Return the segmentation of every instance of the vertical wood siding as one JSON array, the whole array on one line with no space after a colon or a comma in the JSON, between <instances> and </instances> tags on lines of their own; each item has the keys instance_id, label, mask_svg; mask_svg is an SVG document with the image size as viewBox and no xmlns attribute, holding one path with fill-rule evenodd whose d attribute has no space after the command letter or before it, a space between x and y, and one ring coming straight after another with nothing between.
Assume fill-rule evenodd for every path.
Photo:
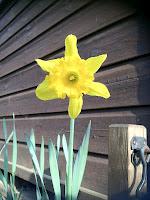
<instances>
[{"instance_id":1,"label":"vertical wood siding","mask_svg":"<svg viewBox=\"0 0 150 200\"><path fill-rule=\"evenodd\" d=\"M148 87L150 83L150 47L148 43L148 38L150 31L145 18L142 17L136 9L124 1L115 1L100 0L94 1L86 0L78 1L74 0L70 1L66 0L53 1L47 0L32 0L18 1L13 2L9 8L1 9L0 18L0 122L4 116L7 118L8 126L11 130L11 118L13 111L16 116L17 135L19 140L18 171L18 176L28 181L35 182L31 173L32 164L25 143L25 134L30 132L30 128L34 128L36 135L36 140L37 146L41 141L41 136L44 135L46 146L49 137L56 142L57 132L62 129L66 132L67 138L69 135L69 119L67 115L67 109L68 101L60 100L45 102L36 99L34 91L36 87L43 79L45 75L40 69L34 61L35 58L49 59L62 56L64 51L64 40L67 35L71 33L77 35L79 51L81 57L85 58L103 53L108 53L108 58L100 70L96 73L96 80L101 82L107 85L111 93L111 98L106 100L95 97L84 97L84 103L83 110L76 122L75 150L77 150L82 140L83 134L89 120L92 119L92 133L90 141L89 154L86 171L82 185L81 199L87 199L91 200L106 199L107 195L108 163L108 125L115 123L129 123L144 124L150 131L150 96L148 91ZM63 170L61 176L64 180L64 168L65 164L62 158L59 164ZM45 170L45 174L49 175L48 163L46 163ZM1 144L3 141L0 123L0 132ZM11 152L11 143L9 149ZM47 157L47 149L45 146L46 152Z\"/></svg>"}]
</instances>

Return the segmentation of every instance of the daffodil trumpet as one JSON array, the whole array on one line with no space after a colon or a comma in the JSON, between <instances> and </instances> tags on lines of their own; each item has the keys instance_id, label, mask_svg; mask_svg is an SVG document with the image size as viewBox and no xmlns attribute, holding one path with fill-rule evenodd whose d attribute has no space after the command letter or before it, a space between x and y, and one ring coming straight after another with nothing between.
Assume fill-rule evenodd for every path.
<instances>
[{"instance_id":1,"label":"daffodil trumpet","mask_svg":"<svg viewBox=\"0 0 150 200\"><path fill-rule=\"evenodd\" d=\"M76 200L78 195L79 191L85 168L88 151L88 146L89 142L90 132L91 123L89 123L86 133L75 160L74 167L73 164L73 157L74 131L74 127L75 119L77 118L81 111L83 103L83 95L97 96L102 97L106 99L110 97L110 94L106 86L102 83L94 82L94 74L98 71L100 67L107 57L107 54L103 54L95 57L91 57L87 59L83 59L79 56L78 52L77 43L77 39L75 35L68 35L65 40L65 53L64 57L45 61L40 59L36 59L37 64L41 67L41 69L47 73L47 74L44 80L36 89L36 96L40 99L45 101L49 100L70 98L69 99L68 113L70 117L70 132L69 145L67 146L65 135L63 138L63 147L66 160L66 177L65 194L66 200ZM59 195L55 193L56 200L60 200ZM53 185L56 188L55 180L52 179ZM55 152L53 148L51 149ZM52 147L54 146L51 144ZM56 157L55 155L52 156Z\"/></svg>"}]
</instances>

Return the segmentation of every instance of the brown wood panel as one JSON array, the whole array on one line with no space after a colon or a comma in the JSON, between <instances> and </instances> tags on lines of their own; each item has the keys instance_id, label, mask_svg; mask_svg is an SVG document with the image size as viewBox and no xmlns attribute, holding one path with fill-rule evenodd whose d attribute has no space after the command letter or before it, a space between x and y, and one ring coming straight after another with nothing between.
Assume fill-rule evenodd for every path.
<instances>
[{"instance_id":1,"label":"brown wood panel","mask_svg":"<svg viewBox=\"0 0 150 200\"><path fill-rule=\"evenodd\" d=\"M0 74L1 77L32 62L35 58L44 56L62 48L64 44L64 40L66 36L71 33L76 34L79 39L95 31L111 24L131 14L127 13L119 14L119 17L115 17L118 16L118 12L113 15L107 15L111 10L105 15L103 16L100 15L99 20L101 21L97 21L98 14L94 15L95 11L91 9L84 9L65 20L57 26L41 35L41 36L35 39L31 42L5 59L1 61ZM120 24L119 26L113 27L106 32L101 33L96 35L95 37L91 37L79 44L79 49L82 57L87 57L96 54L106 52L110 54L109 58L109 62L111 62L111 56L115 57L115 61L118 61L119 57L117 57L115 49L123 49L122 53L124 54L121 56L126 58L132 56L131 51L135 52L136 55L142 54L147 51L147 48L143 48L146 50L138 53L135 49L135 45L137 45L138 39L143 44L145 40L145 37L139 38L136 37L137 25L137 20L135 19L129 21L124 24ZM134 42L127 42L134 34ZM113 42L116 37L116 34L119 40L119 43ZM122 38L127 38L125 43ZM90 20L91 25L87 26ZM128 47L128 53L124 53L125 50L126 52ZM121 48L120 41L123 43ZM106 21L104 23L103 21L106 17ZM130 54L129 53L129 48L131 49ZM99 12L100 9L95 13ZM122 33L125 32L124 36ZM90 16L89 10L91 12ZM86 46L88 43L88 48Z\"/></svg>"},{"instance_id":2,"label":"brown wood panel","mask_svg":"<svg viewBox=\"0 0 150 200\"><path fill-rule=\"evenodd\" d=\"M16 2L16 0L10 2L8 1L1 1L0 4L0 21L1 19L11 8Z\"/></svg>"},{"instance_id":3,"label":"brown wood panel","mask_svg":"<svg viewBox=\"0 0 150 200\"><path fill-rule=\"evenodd\" d=\"M33 0L23 0L21 1L17 1L16 4L14 4L8 12L4 15L0 21L0 31L4 29L6 25L7 26L21 11L22 13L22 10Z\"/></svg>"},{"instance_id":4,"label":"brown wood panel","mask_svg":"<svg viewBox=\"0 0 150 200\"><path fill-rule=\"evenodd\" d=\"M103 154L108 155L108 129L109 125L118 123L122 124L123 123L142 124L146 126L149 131L150 127L150 123L149 119L150 115L150 108L140 108L136 109L132 109L120 110L119 111L115 110L100 111L100 112L88 114L80 114L76 121L75 144L73 148L77 150L82 141L83 136L89 120L92 120L92 130L90 140L89 152L92 152L98 154ZM16 121L17 136L19 141L25 142L25 134L30 132L31 128L35 129L36 139L36 143L39 144L41 143L41 136L43 135L47 144L49 136L56 143L57 134L61 130L66 133L67 140L69 135L69 119L67 115L59 115L55 116L51 116L28 117L24 118L17 118ZM12 120L7 120L7 124L9 133L12 128ZM2 128L2 122L0 122L0 131ZM0 138L3 138L1 131L0 132ZM64 133L61 133L61 137L62 135Z\"/></svg>"},{"instance_id":5,"label":"brown wood panel","mask_svg":"<svg viewBox=\"0 0 150 200\"><path fill-rule=\"evenodd\" d=\"M52 1L47 0L41 1L43 0L39 0L37 1L35 0L33 1L17 16L15 20L14 20L4 29L0 32L0 46L11 37L16 33L23 27L25 26L28 26L27 23L28 23L33 19L43 12L45 12L45 9L51 5L52 3L53 5L54 0ZM29 28L26 27L26 30ZM26 31L26 35L27 33L27 31ZM17 38L16 35L15 38Z\"/></svg>"},{"instance_id":6,"label":"brown wood panel","mask_svg":"<svg viewBox=\"0 0 150 200\"><path fill-rule=\"evenodd\" d=\"M67 17L74 12L86 5L90 0L74 1L76 0L70 1L69 5L67 0L61 0L59 1L51 7L45 11L34 20L26 26L18 33L2 46L0 49L2 49L4 50L0 52L0 60L3 59L13 52L15 51L27 43L28 43L39 35L43 33L48 29L50 29L56 24L60 21ZM55 12L58 11L59 9L59 12ZM33 14L31 15L30 13L31 17ZM16 21L17 23L17 18Z\"/></svg>"},{"instance_id":7,"label":"brown wood panel","mask_svg":"<svg viewBox=\"0 0 150 200\"><path fill-rule=\"evenodd\" d=\"M33 171L28 169L29 168L24 168L21 166L17 166L17 170L16 175L17 177L21 177L23 179L19 181L20 183L19 187L20 186L24 186L25 187L23 192L23 194L25 190L25 192L30 192L31 196L31 189L33 193L33 189L34 188L29 186L31 186L28 181L30 178L30 183L35 184L35 178L33 176ZM82 187L81 189L80 187L80 196L79 200L107 200L107 195L103 194L90 190L87 189ZM50 182L50 177L48 176L44 176L44 180L46 187L48 191L53 192L52 188L52 184ZM30 196L29 193L28 193L26 194L25 194L28 199L29 200L30 200ZM23 180L27 181L28 183L24 184L23 185ZM9 169L11 170L11 162L9 165ZM2 165L2 161L3 162L0 158L0 165ZM16 184L18 184L18 182L16 179ZM35 198L35 191L33 195ZM31 200L34 200L34 198L31 198ZM22 187L21 187L21 191L22 191ZM28 187L30 187L30 191L29 189ZM26 197L25 199L22 200L26 200ZM63 189L63 184L62 187Z\"/></svg>"},{"instance_id":8,"label":"brown wood panel","mask_svg":"<svg viewBox=\"0 0 150 200\"><path fill-rule=\"evenodd\" d=\"M146 71L144 70L146 73L140 77L140 73L138 73L138 66L135 70L134 66L128 65L123 66L125 67L121 66L116 68L116 70L110 70L98 74L96 80L100 82L106 82L111 94L111 98L106 100L102 98L88 96L84 96L84 103L83 110L96 109L108 108L112 108L132 106L149 105L150 103L150 95L148 95L148 89L147 87L150 83L150 75L146 72L149 72L148 65L145 65ZM36 98L34 89L31 90L5 97L0 98L0 116L11 115L14 111L16 115L30 114L41 113L53 113L67 111L68 99L64 100L42 101ZM139 67L139 72L143 70ZM129 73L129 78L128 76Z\"/></svg>"},{"instance_id":9,"label":"brown wood panel","mask_svg":"<svg viewBox=\"0 0 150 200\"><path fill-rule=\"evenodd\" d=\"M88 159L85 172L84 178L82 183L82 187L95 191L99 193L107 194L107 177L108 179L107 170L108 160L103 158L98 157L94 157L88 156ZM31 169L32 169L33 165L27 148L26 145L18 144L18 157L17 164L26 168ZM59 165L61 170L60 175L60 176L63 182L65 175L65 162L64 157L61 153L59 160ZM45 168L44 172L47 176L48 175L50 174L49 170L48 155L48 151L49 150L45 149ZM12 146L10 143L8 147L9 161L11 161L11 158ZM39 158L40 151L38 147L37 147L36 151ZM2 142L0 143L1 145L2 143ZM99 173L99 177L98 175Z\"/></svg>"},{"instance_id":10,"label":"brown wood panel","mask_svg":"<svg viewBox=\"0 0 150 200\"><path fill-rule=\"evenodd\" d=\"M96 79L98 76L100 80L101 81L105 83L111 83L119 81L124 81L124 80L133 78L137 79L137 80L150 75L150 67L149 69L150 61L150 57L148 56L143 58L133 60L118 66L112 66L114 67L108 69L103 67L98 71L100 72L95 75ZM45 74L41 69L40 67L35 64L33 64L33 65L23 70L19 71L16 72L0 79L0 96L3 96L12 93L35 87L36 86L44 79L45 75ZM109 78L107 77L105 76L109 76Z\"/></svg>"}]
</instances>

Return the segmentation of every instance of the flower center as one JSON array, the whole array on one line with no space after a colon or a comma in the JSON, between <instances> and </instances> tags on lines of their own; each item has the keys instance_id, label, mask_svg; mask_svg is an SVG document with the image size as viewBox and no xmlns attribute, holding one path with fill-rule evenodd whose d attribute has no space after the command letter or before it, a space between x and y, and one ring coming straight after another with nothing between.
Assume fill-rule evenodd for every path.
<instances>
[{"instance_id":1,"label":"flower center","mask_svg":"<svg viewBox=\"0 0 150 200\"><path fill-rule=\"evenodd\" d=\"M70 83L74 83L78 81L79 79L79 75L78 74L74 72L70 72L67 76L67 80L68 79Z\"/></svg>"}]
</instances>

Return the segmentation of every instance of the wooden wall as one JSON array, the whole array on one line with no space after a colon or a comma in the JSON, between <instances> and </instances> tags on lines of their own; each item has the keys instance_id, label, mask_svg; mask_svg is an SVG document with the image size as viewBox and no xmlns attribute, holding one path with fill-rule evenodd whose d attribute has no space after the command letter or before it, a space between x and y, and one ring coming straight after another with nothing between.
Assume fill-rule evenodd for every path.
<instances>
[{"instance_id":1,"label":"wooden wall","mask_svg":"<svg viewBox=\"0 0 150 200\"><path fill-rule=\"evenodd\" d=\"M111 93L111 98L106 100L95 97L84 97L84 103L83 110L76 122L75 150L77 150L79 145L82 141L83 133L90 119L92 119L92 135L90 141L89 154L88 161L82 187L81 199L97 200L107 198L108 162L108 125L115 123L129 123L144 124L150 131L150 97L149 93L150 77L150 47L148 43L149 27L145 17L141 15L134 5L129 4L125 1L91 0L58 0L18 0L1 10L0 17L0 122L4 116L7 118L9 128L11 128L11 116L14 111L16 118L17 137L19 141L18 170L17 175L23 179L33 182L35 181L31 172L31 168L32 164L25 143L25 134L30 132L30 128L34 128L36 135L36 140L37 146L41 141L41 136L44 135L46 143L50 137L56 142L56 137L59 130L64 129L68 137L69 120L67 114L67 108L68 102L63 100L44 102L35 98L35 88L43 79L45 75L33 60L37 58L49 59L62 56L64 51L64 39L69 34L75 34L78 38L78 46L81 57L86 58L103 53L108 53L108 58L101 69L96 75L96 80L101 82L107 85ZM45 163L45 173L49 175L48 163ZM60 165L64 170L64 162L62 158ZM4 142L0 128L0 133L1 143ZM65 173L62 173L62 180ZM46 151L47 156L47 149L45 145Z\"/></svg>"}]
</instances>

